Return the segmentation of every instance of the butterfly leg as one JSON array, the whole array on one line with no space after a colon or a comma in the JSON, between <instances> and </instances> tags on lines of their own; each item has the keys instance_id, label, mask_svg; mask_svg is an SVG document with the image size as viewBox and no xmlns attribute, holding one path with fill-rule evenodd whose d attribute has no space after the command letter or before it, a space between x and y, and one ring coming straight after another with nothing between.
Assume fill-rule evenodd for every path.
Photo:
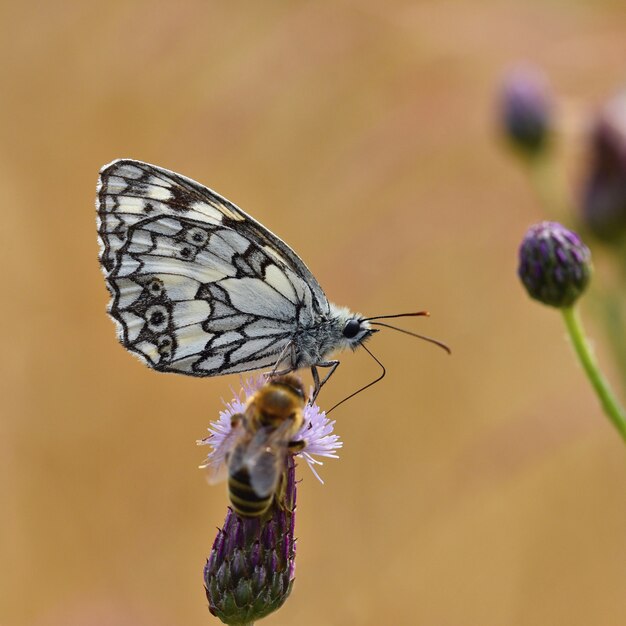
<instances>
[{"instance_id":1,"label":"butterfly leg","mask_svg":"<svg viewBox=\"0 0 626 626\"><path fill-rule=\"evenodd\" d=\"M330 378L340 364L340 360L332 360L334 361L320 362L311 367L311 370L314 383L314 387L312 396L309 400L309 404L313 405L322 387ZM319 375L317 369L319 367L325 367L330 368L326 376L320 381Z\"/></svg>"},{"instance_id":2,"label":"butterfly leg","mask_svg":"<svg viewBox=\"0 0 626 626\"><path fill-rule=\"evenodd\" d=\"M268 379L278 376L282 376L291 372L295 369L293 365L289 365L288 367L278 371L278 367L285 358L287 351L291 351L290 359L292 364L297 361L296 360L295 346L292 341L288 342L280 353L278 358L272 370L263 375Z\"/></svg>"}]
</instances>

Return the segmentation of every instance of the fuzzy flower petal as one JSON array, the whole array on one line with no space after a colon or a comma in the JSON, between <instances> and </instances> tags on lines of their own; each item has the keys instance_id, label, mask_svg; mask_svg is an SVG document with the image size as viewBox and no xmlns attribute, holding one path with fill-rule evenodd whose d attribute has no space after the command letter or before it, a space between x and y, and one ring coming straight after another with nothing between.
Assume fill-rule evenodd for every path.
<instances>
[{"instance_id":1,"label":"fuzzy flower petal","mask_svg":"<svg viewBox=\"0 0 626 626\"><path fill-rule=\"evenodd\" d=\"M231 388L234 398L228 403L224 402L225 408L220 413L218 419L210 423L208 430L210 434L206 438L196 441L197 445L210 445L212 449L200 468L206 468L216 470L225 463L225 457L232 445L228 438L232 433L232 417L245 411L248 398L256 392L263 384L262 376L255 379L241 379L242 391L238 394Z\"/></svg>"},{"instance_id":2,"label":"fuzzy flower petal","mask_svg":"<svg viewBox=\"0 0 626 626\"><path fill-rule=\"evenodd\" d=\"M208 445L212 448L201 468L207 468L210 472L218 473L225 464L225 458L235 442L235 438L231 437L232 433L231 422L234 415L244 412L248 401L268 380L263 376L259 376L242 380L242 389L239 395L233 392L235 397L229 403L225 403L225 409L221 411L218 420L212 422L209 426L209 436L198 441L198 445ZM333 433L335 421L329 420L324 412L315 404L311 405L307 403L304 410L304 423L295 438L305 440L305 446L296 456L303 458L315 476L324 484L314 467L324 463L315 457L338 458L336 451L344 445L339 436Z\"/></svg>"},{"instance_id":3,"label":"fuzzy flower petal","mask_svg":"<svg viewBox=\"0 0 626 626\"><path fill-rule=\"evenodd\" d=\"M336 451L344 445L339 436L333 433L335 422L328 419L325 412L321 411L317 405L311 405L307 404L304 411L304 424L295 438L304 440L306 444L304 448L298 455L304 459L313 473L323 485L323 482L313 465L323 465L323 461L314 458L318 456L330 458L338 458Z\"/></svg>"}]
</instances>

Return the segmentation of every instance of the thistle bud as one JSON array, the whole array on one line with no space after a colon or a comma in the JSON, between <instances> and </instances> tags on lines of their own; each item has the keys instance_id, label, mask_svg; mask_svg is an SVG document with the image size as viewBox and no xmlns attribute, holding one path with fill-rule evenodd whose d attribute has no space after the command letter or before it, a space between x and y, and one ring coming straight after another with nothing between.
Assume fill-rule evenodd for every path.
<instances>
[{"instance_id":1,"label":"thistle bud","mask_svg":"<svg viewBox=\"0 0 626 626\"><path fill-rule=\"evenodd\" d=\"M589 171L584 185L582 203L583 219L590 230L599 238L608 241L619 241L626 233L626 91L611 99L601 110L593 126L590 139L590 156Z\"/></svg>"},{"instance_id":2,"label":"thistle bud","mask_svg":"<svg viewBox=\"0 0 626 626\"><path fill-rule=\"evenodd\" d=\"M223 527L218 532L204 570L204 581L210 612L226 624L249 624L268 615L282 606L290 594L294 582L296 541L294 537L296 489L294 457L288 454L284 500L280 504L275 501L267 517L240 517L229 507Z\"/></svg>"},{"instance_id":3,"label":"thistle bud","mask_svg":"<svg viewBox=\"0 0 626 626\"><path fill-rule=\"evenodd\" d=\"M535 157L544 151L548 143L551 126L552 106L550 90L546 79L543 74L531 67L521 67L510 72L506 78L502 87L500 108L501 122L505 135L515 148L527 157Z\"/></svg>"},{"instance_id":4,"label":"thistle bud","mask_svg":"<svg viewBox=\"0 0 626 626\"><path fill-rule=\"evenodd\" d=\"M229 507L223 527L219 530L204 570L204 581L210 612L227 624L249 624L275 611L285 602L291 591L294 581L296 544L294 535L296 494L295 457L303 460L322 483L315 467L324 464L318 458L338 458L337 452L343 445L338 435L334 434L334 424L318 406L307 402L303 407L302 424L292 441L300 444L285 453L284 470L268 509L254 516L246 516L243 511L239 514ZM247 412L262 388L274 383L262 375L243 382L242 394L226 404L218 419L209 426L210 435L197 443L210 446L211 450L202 466L215 478L226 465L230 472L229 455L237 447L238 437L232 435L237 416ZM241 510L232 498L233 493L229 491L234 509Z\"/></svg>"},{"instance_id":5,"label":"thistle bud","mask_svg":"<svg viewBox=\"0 0 626 626\"><path fill-rule=\"evenodd\" d=\"M527 291L531 297L545 304L559 308L571 307L586 288L592 272L591 255L587 246L583 243L578 235L556 222L542 222L529 228L520 247L518 274Z\"/></svg>"}]
</instances>

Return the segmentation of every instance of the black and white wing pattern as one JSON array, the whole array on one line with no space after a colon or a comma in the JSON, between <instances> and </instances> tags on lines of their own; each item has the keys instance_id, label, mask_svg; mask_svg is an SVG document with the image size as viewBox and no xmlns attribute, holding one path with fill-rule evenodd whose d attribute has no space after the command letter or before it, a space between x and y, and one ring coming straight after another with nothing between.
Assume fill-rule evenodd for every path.
<instances>
[{"instance_id":1,"label":"black and white wing pattern","mask_svg":"<svg viewBox=\"0 0 626 626\"><path fill-rule=\"evenodd\" d=\"M120 343L156 370L203 377L275 366L279 355L291 356L286 348L297 329L313 327L329 314L330 305L317 281L299 257L280 239L229 201L196 182L170 171L135 160L117 160L101 169L97 192L98 233L101 248L100 261L112 297L108 311L117 324ZM296 366L287 359L287 367Z\"/></svg>"}]
</instances>

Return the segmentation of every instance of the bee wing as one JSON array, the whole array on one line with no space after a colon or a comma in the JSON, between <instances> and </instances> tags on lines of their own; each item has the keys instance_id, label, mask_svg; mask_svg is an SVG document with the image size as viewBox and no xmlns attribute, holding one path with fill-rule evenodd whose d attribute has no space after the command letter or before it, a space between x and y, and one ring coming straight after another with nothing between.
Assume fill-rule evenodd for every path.
<instances>
[{"instance_id":1,"label":"bee wing","mask_svg":"<svg viewBox=\"0 0 626 626\"><path fill-rule=\"evenodd\" d=\"M255 464L254 469L250 471L250 483L256 494L262 497L275 493L280 477L284 471L285 465L286 447L284 445L272 453L267 453L260 456Z\"/></svg>"},{"instance_id":2,"label":"bee wing","mask_svg":"<svg viewBox=\"0 0 626 626\"><path fill-rule=\"evenodd\" d=\"M242 460L242 464L248 471L250 478L250 483L255 493L261 497L267 496L275 491L285 466L285 458L287 451L287 435L291 426L287 420L276 429L270 432L264 429L257 432L244 454Z\"/></svg>"},{"instance_id":3,"label":"bee wing","mask_svg":"<svg viewBox=\"0 0 626 626\"><path fill-rule=\"evenodd\" d=\"M213 448L206 460L200 467L207 470L207 480L211 485L221 482L227 478L228 474L228 456L238 442L245 433L245 429L243 425L243 414L235 414L232 419L233 425L230 430L223 438L219 445Z\"/></svg>"},{"instance_id":4,"label":"bee wing","mask_svg":"<svg viewBox=\"0 0 626 626\"><path fill-rule=\"evenodd\" d=\"M200 466L206 470L206 480L210 485L214 485L224 481L228 476L228 466L226 462L223 462L218 465L214 466L208 466L206 465Z\"/></svg>"}]
</instances>

